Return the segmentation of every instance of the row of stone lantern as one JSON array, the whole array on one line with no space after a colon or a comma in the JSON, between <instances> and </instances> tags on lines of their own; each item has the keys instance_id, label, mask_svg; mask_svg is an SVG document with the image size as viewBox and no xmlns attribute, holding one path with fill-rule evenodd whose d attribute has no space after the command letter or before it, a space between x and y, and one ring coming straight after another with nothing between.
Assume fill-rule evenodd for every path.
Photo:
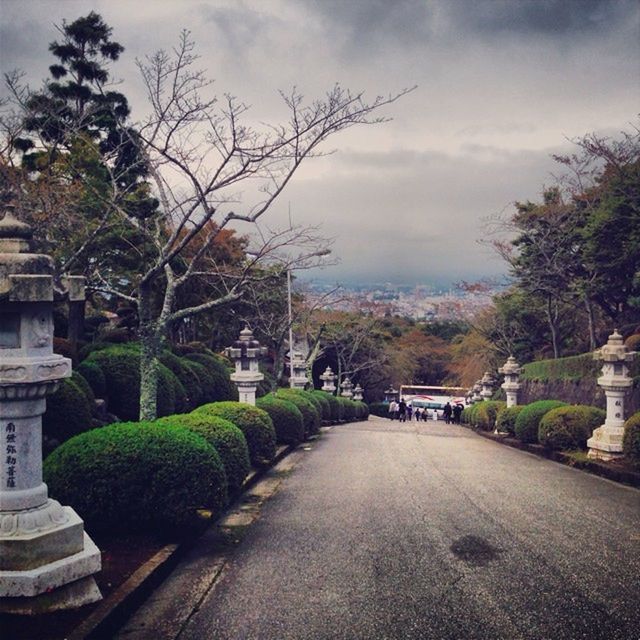
<instances>
[{"instance_id":1,"label":"row of stone lantern","mask_svg":"<svg viewBox=\"0 0 640 640\"><path fill-rule=\"evenodd\" d=\"M364 390L359 383L354 386L352 382L348 376L345 376L340 386L340 396L358 401L362 401L363 399ZM320 377L323 382L322 390L333 395L336 391L336 387L335 382L337 378L336 373L335 375L330 367L328 365L324 372Z\"/></svg>"}]
</instances>

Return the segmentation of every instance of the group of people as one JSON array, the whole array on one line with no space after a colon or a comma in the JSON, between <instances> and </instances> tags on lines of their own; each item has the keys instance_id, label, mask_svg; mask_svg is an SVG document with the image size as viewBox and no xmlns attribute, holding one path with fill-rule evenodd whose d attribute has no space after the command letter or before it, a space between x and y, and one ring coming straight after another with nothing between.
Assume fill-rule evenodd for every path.
<instances>
[{"instance_id":1,"label":"group of people","mask_svg":"<svg viewBox=\"0 0 640 640\"><path fill-rule=\"evenodd\" d=\"M419 407L413 408L411 402L406 402L402 397L399 401L392 400L389 404L389 418L392 420L398 420L401 422L411 421L414 416L416 421L428 421L430 414L433 420L438 420L438 409L432 409L431 415L428 408ZM457 403L452 406L450 402L447 402L442 409L442 414L445 421L448 424L452 422L456 424L460 424L460 417L464 408L462 404Z\"/></svg>"}]
</instances>

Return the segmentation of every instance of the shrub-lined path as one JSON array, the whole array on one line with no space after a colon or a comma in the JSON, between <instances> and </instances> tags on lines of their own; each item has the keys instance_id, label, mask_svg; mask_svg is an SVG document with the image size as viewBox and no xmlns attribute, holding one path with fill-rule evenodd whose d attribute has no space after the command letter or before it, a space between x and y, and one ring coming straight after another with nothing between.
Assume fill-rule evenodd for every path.
<instances>
[{"instance_id":1,"label":"shrub-lined path","mask_svg":"<svg viewBox=\"0 0 640 640\"><path fill-rule=\"evenodd\" d=\"M221 576L187 616L176 615L176 609L193 606L170 577L119 633L121 638L240 639L492 639L640 639L640 492L481 438L466 428L434 422L401 424L372 416L369 421L336 427L323 435L283 480L276 495L263 506L261 517L252 525ZM179 571L194 588L212 568L203 545ZM168 610L167 601L172 601L173 618L161 620Z\"/></svg>"}]
</instances>

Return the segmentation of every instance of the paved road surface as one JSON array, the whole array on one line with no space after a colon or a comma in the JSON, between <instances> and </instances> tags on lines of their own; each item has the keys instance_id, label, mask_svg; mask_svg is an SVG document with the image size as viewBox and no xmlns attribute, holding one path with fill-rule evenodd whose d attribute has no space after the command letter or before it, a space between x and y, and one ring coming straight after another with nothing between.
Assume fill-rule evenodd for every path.
<instances>
[{"instance_id":1,"label":"paved road surface","mask_svg":"<svg viewBox=\"0 0 640 640\"><path fill-rule=\"evenodd\" d=\"M202 599L197 610L172 633L181 640L208 639L460 639L640 639L640 492L488 441L463 428L430 422L402 425L373 417L370 422L335 427L314 444L262 511L218 581ZM159 638L150 622L154 615L153 600L122 632L121 638ZM168 584L157 600L182 598Z\"/></svg>"}]
</instances>

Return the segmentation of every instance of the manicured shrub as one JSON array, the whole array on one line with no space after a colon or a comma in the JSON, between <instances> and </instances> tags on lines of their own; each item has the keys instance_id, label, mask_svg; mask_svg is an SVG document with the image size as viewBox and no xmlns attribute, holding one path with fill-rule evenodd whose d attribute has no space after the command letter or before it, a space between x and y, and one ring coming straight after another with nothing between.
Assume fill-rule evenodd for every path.
<instances>
[{"instance_id":1,"label":"manicured shrub","mask_svg":"<svg viewBox=\"0 0 640 640\"><path fill-rule=\"evenodd\" d=\"M57 448L44 462L44 477L52 497L74 508L84 520L89 530L126 531L157 531L187 528L198 520L197 509L205 507L217 514L226 502L226 479L219 455L202 437L183 428L146 423L117 423L78 435Z\"/></svg>"},{"instance_id":2,"label":"manicured shrub","mask_svg":"<svg viewBox=\"0 0 640 640\"><path fill-rule=\"evenodd\" d=\"M586 449L587 439L591 437L594 429L603 424L606 417L606 412L599 408L583 405L558 407L546 413L540 421L538 432L538 441L549 449L559 450Z\"/></svg>"},{"instance_id":3,"label":"manicured shrub","mask_svg":"<svg viewBox=\"0 0 640 640\"><path fill-rule=\"evenodd\" d=\"M476 402L463 410L463 415L465 424L469 424L472 428L478 426L478 414L480 402Z\"/></svg>"},{"instance_id":4,"label":"manicured shrub","mask_svg":"<svg viewBox=\"0 0 640 640\"><path fill-rule=\"evenodd\" d=\"M636 469L640 470L640 412L637 412L625 421L625 430L623 440L623 450L626 460Z\"/></svg>"},{"instance_id":5,"label":"manicured shrub","mask_svg":"<svg viewBox=\"0 0 640 640\"><path fill-rule=\"evenodd\" d=\"M551 410L562 406L566 406L566 403L555 400L540 400L524 406L516 418L515 425L515 434L518 439L525 443L536 443L538 440L538 430L540 421L545 414Z\"/></svg>"},{"instance_id":6,"label":"manicured shrub","mask_svg":"<svg viewBox=\"0 0 640 640\"><path fill-rule=\"evenodd\" d=\"M139 350L128 346L114 345L108 348L93 352L87 359L100 367L105 377L108 410L123 420L136 420L139 414L140 392L140 357ZM157 416L172 415L175 411L175 376L163 365L159 363L159 371L157 397Z\"/></svg>"},{"instance_id":7,"label":"manicured shrub","mask_svg":"<svg viewBox=\"0 0 640 640\"><path fill-rule=\"evenodd\" d=\"M185 356L185 358L200 365L204 366L208 373L208 379L206 383L203 382L203 389L207 402L214 402L232 400L237 402L238 396L237 389L231 381L229 377L229 371L219 358L210 355L199 353L192 353Z\"/></svg>"},{"instance_id":8,"label":"manicured shrub","mask_svg":"<svg viewBox=\"0 0 640 640\"><path fill-rule=\"evenodd\" d=\"M46 410L42 418L43 449L45 453L50 451L72 437L92 428L92 408L87 397L79 385L70 378L61 380L58 390L46 399Z\"/></svg>"},{"instance_id":9,"label":"manicured shrub","mask_svg":"<svg viewBox=\"0 0 640 640\"><path fill-rule=\"evenodd\" d=\"M355 403L351 400L347 398L341 397L336 398L341 404L343 409L342 414L342 420L348 422L353 421L356 417L355 407Z\"/></svg>"},{"instance_id":10,"label":"manicured shrub","mask_svg":"<svg viewBox=\"0 0 640 640\"><path fill-rule=\"evenodd\" d=\"M507 433L510 435L515 435L515 421L519 413L523 409L524 405L516 405L508 408L506 406L499 411L496 420L496 429L501 433Z\"/></svg>"},{"instance_id":11,"label":"manicured shrub","mask_svg":"<svg viewBox=\"0 0 640 640\"><path fill-rule=\"evenodd\" d=\"M275 429L277 442L282 444L291 445L296 445L303 441L305 433L303 415L299 408L292 402L283 398L277 397L273 394L269 394L257 399L256 404L257 407L267 412L271 418Z\"/></svg>"},{"instance_id":12,"label":"manicured shrub","mask_svg":"<svg viewBox=\"0 0 640 640\"><path fill-rule=\"evenodd\" d=\"M477 403L477 408L475 416L477 424L481 429L490 431L494 429L498 412L502 409L506 407L506 402L490 400Z\"/></svg>"},{"instance_id":13,"label":"manicured shrub","mask_svg":"<svg viewBox=\"0 0 640 640\"><path fill-rule=\"evenodd\" d=\"M314 390L310 392L315 399L320 403L321 411L321 418L323 422L329 423L331 420L331 407L330 402L328 399L328 394L320 390Z\"/></svg>"},{"instance_id":14,"label":"manicured shrub","mask_svg":"<svg viewBox=\"0 0 640 640\"><path fill-rule=\"evenodd\" d=\"M240 490L242 485L250 470L250 460L246 440L241 430L231 422L220 417L210 415L190 413L168 416L158 419L155 424L177 426L188 429L201 436L216 449L223 463L228 484L228 496L235 496Z\"/></svg>"},{"instance_id":15,"label":"manicured shrub","mask_svg":"<svg viewBox=\"0 0 640 640\"><path fill-rule=\"evenodd\" d=\"M86 397L88 401L92 411L95 403L95 396L90 386L87 381L77 370L72 370L71 380L78 385Z\"/></svg>"},{"instance_id":16,"label":"manicured shrub","mask_svg":"<svg viewBox=\"0 0 640 640\"><path fill-rule=\"evenodd\" d=\"M303 417L304 428L305 432L305 437L309 437L319 432L321 424L321 419L320 414L314 403L297 390L291 389L279 389L276 394L276 397L284 399L293 403L300 411Z\"/></svg>"},{"instance_id":17,"label":"manicured shrub","mask_svg":"<svg viewBox=\"0 0 640 640\"><path fill-rule=\"evenodd\" d=\"M361 421L364 421L368 420L369 414L369 407L365 402L361 401L354 401L356 412L356 418Z\"/></svg>"},{"instance_id":18,"label":"manicured shrub","mask_svg":"<svg viewBox=\"0 0 640 640\"><path fill-rule=\"evenodd\" d=\"M179 405L177 397L176 402L176 411L182 413L190 411L206 401L203 398L203 393L199 378L191 366L193 364L190 360L183 359L168 351L164 351L159 357L159 361L171 371L178 380L182 386L186 395L183 408Z\"/></svg>"},{"instance_id":19,"label":"manicured shrub","mask_svg":"<svg viewBox=\"0 0 640 640\"><path fill-rule=\"evenodd\" d=\"M341 421L343 417L343 407L338 398L332 394L327 394L327 398L329 401L331 409L331 418L332 422L336 423Z\"/></svg>"},{"instance_id":20,"label":"manicured shrub","mask_svg":"<svg viewBox=\"0 0 640 640\"><path fill-rule=\"evenodd\" d=\"M269 414L263 410L244 403L228 401L205 404L191 413L198 415L201 414L217 416L230 421L240 429L246 438L251 462L255 466L260 466L268 463L275 457L276 449L276 434Z\"/></svg>"},{"instance_id":21,"label":"manicured shrub","mask_svg":"<svg viewBox=\"0 0 640 640\"><path fill-rule=\"evenodd\" d=\"M84 345L80 348L78 356L80 361L83 361L89 357L94 352L113 347L112 343L101 341L95 341Z\"/></svg>"},{"instance_id":22,"label":"manicured shrub","mask_svg":"<svg viewBox=\"0 0 640 640\"><path fill-rule=\"evenodd\" d=\"M371 403L368 405L370 414L375 416L388 418L390 416L389 411L389 403L378 402L376 403Z\"/></svg>"},{"instance_id":23,"label":"manicured shrub","mask_svg":"<svg viewBox=\"0 0 640 640\"><path fill-rule=\"evenodd\" d=\"M105 377L100 367L95 362L87 361L83 361L75 369L87 382L91 388L94 394L94 397L103 398L106 396L106 384Z\"/></svg>"}]
</instances>

